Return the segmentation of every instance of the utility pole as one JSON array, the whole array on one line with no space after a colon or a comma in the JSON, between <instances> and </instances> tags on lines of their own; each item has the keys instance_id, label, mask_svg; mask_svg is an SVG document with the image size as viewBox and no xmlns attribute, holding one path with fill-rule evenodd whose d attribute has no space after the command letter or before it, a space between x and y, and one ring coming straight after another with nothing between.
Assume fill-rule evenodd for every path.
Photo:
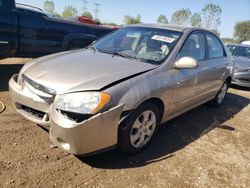
<instances>
[{"instance_id":1,"label":"utility pole","mask_svg":"<svg viewBox=\"0 0 250 188\"><path fill-rule=\"evenodd\" d=\"M95 19L99 18L98 17L98 13L100 13L99 7L102 6L98 3L94 3L95 9L93 10L95 14Z\"/></svg>"},{"instance_id":2,"label":"utility pole","mask_svg":"<svg viewBox=\"0 0 250 188\"><path fill-rule=\"evenodd\" d=\"M87 8L88 0L82 0L83 4L83 12L87 12Z\"/></svg>"}]
</instances>

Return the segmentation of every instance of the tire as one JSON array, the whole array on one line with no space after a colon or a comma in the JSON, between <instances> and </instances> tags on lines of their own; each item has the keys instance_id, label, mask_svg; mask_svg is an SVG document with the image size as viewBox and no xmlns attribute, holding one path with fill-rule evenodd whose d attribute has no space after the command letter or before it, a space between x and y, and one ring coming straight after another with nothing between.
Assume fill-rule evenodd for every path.
<instances>
[{"instance_id":1,"label":"tire","mask_svg":"<svg viewBox=\"0 0 250 188\"><path fill-rule=\"evenodd\" d=\"M5 109L6 108L4 104L0 101L0 113L2 113Z\"/></svg>"},{"instance_id":2,"label":"tire","mask_svg":"<svg viewBox=\"0 0 250 188\"><path fill-rule=\"evenodd\" d=\"M122 151L127 154L133 154L137 153L141 151L151 143L157 132L161 117L160 116L160 112L158 108L155 104L151 103L147 103L143 104L130 114L122 123L119 127L118 138L118 148ZM146 116L147 120L145 118Z\"/></svg>"},{"instance_id":3,"label":"tire","mask_svg":"<svg viewBox=\"0 0 250 188\"><path fill-rule=\"evenodd\" d=\"M229 88L229 83L226 81L225 81L218 92L216 96L211 102L212 105L217 107L221 105L223 102L227 93L227 91Z\"/></svg>"}]
</instances>

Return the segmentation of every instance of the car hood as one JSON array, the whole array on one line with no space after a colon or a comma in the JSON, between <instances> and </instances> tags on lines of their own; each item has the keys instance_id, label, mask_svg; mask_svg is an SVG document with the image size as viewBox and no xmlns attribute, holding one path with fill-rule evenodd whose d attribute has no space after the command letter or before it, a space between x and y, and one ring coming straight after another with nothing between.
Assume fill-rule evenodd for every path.
<instances>
[{"instance_id":1,"label":"car hood","mask_svg":"<svg viewBox=\"0 0 250 188\"><path fill-rule=\"evenodd\" d=\"M235 63L235 72L248 68L250 68L250 59L245 57L239 57L241 56L237 57L235 55L234 59Z\"/></svg>"},{"instance_id":2,"label":"car hood","mask_svg":"<svg viewBox=\"0 0 250 188\"><path fill-rule=\"evenodd\" d=\"M81 91L90 90L100 90L104 87L115 82L122 80L127 78L153 69L158 66L141 62L120 57L93 51L94 50L77 50L75 51L65 52L47 56L40 58L36 59L24 66L21 72L23 74L30 79L39 84L45 87L55 90L57 94L61 94L69 92Z\"/></svg>"}]
</instances>

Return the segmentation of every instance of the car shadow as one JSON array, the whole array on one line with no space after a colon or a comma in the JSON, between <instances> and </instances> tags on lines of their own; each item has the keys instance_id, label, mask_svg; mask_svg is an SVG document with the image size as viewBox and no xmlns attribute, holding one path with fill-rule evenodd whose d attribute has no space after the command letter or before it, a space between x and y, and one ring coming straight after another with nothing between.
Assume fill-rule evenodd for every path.
<instances>
[{"instance_id":1,"label":"car shadow","mask_svg":"<svg viewBox=\"0 0 250 188\"><path fill-rule=\"evenodd\" d=\"M108 169L114 169L131 168L143 166L175 156L175 152L183 148L198 139L212 130L216 128L224 129L226 131L233 131L236 129L224 124L224 122L236 115L239 112L246 106L249 104L250 100L244 97L229 93L226 98L222 106L218 108L211 107L205 104L178 117L160 126L158 134L153 143L142 152L137 155L131 156L126 155L117 149L115 150L100 154L95 156L91 156L86 158L82 157L76 157L81 161L95 168Z\"/></svg>"},{"instance_id":2,"label":"car shadow","mask_svg":"<svg viewBox=\"0 0 250 188\"><path fill-rule=\"evenodd\" d=\"M8 91L8 83L10 79L13 76L11 75L17 74L20 70L22 68L23 64L0 64L0 92L4 91Z\"/></svg>"},{"instance_id":3,"label":"car shadow","mask_svg":"<svg viewBox=\"0 0 250 188\"><path fill-rule=\"evenodd\" d=\"M232 84L231 87L231 88L244 91L250 91L250 88L248 87L244 87Z\"/></svg>"}]
</instances>

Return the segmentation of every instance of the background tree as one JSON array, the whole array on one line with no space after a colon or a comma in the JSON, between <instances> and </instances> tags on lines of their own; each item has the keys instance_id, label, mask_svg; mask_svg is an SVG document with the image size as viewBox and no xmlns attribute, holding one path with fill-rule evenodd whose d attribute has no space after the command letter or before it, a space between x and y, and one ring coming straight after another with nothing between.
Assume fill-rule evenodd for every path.
<instances>
[{"instance_id":1,"label":"background tree","mask_svg":"<svg viewBox=\"0 0 250 188\"><path fill-rule=\"evenodd\" d=\"M53 12L53 14L54 14L56 18L61 18L62 16L62 15L56 12Z\"/></svg>"},{"instance_id":2,"label":"background tree","mask_svg":"<svg viewBox=\"0 0 250 188\"><path fill-rule=\"evenodd\" d=\"M236 41L234 39L230 38L221 38L224 43L226 44L235 43Z\"/></svg>"},{"instance_id":3,"label":"background tree","mask_svg":"<svg viewBox=\"0 0 250 188\"><path fill-rule=\"evenodd\" d=\"M66 7L65 7L63 12L62 15L64 18L68 17L72 17L76 16L78 12L77 9L72 6L68 6Z\"/></svg>"},{"instance_id":4,"label":"background tree","mask_svg":"<svg viewBox=\"0 0 250 188\"><path fill-rule=\"evenodd\" d=\"M53 13L55 9L55 7L54 2L50 0L46 0L44 3L44 10L45 10L50 13Z\"/></svg>"},{"instance_id":5,"label":"background tree","mask_svg":"<svg viewBox=\"0 0 250 188\"><path fill-rule=\"evenodd\" d=\"M234 37L240 42L246 41L250 41L250 20L246 20L248 21L243 21L236 23L235 27L234 28Z\"/></svg>"},{"instance_id":6,"label":"background tree","mask_svg":"<svg viewBox=\"0 0 250 188\"><path fill-rule=\"evenodd\" d=\"M195 27L201 27L202 19L200 13L193 13L190 19L191 25Z\"/></svg>"},{"instance_id":7,"label":"background tree","mask_svg":"<svg viewBox=\"0 0 250 188\"><path fill-rule=\"evenodd\" d=\"M168 24L169 23L168 20L165 15L162 14L158 17L157 22L157 23L162 24Z\"/></svg>"},{"instance_id":8,"label":"background tree","mask_svg":"<svg viewBox=\"0 0 250 188\"><path fill-rule=\"evenodd\" d=\"M93 17L91 13L91 12L86 11L86 12L83 13L82 16L85 16L91 19L93 19Z\"/></svg>"},{"instance_id":9,"label":"background tree","mask_svg":"<svg viewBox=\"0 0 250 188\"><path fill-rule=\"evenodd\" d=\"M102 24L100 19L98 18L94 20L98 26L99 25Z\"/></svg>"},{"instance_id":10,"label":"background tree","mask_svg":"<svg viewBox=\"0 0 250 188\"><path fill-rule=\"evenodd\" d=\"M222 10L218 4L214 4L210 3L208 5L207 3L203 9L202 8L202 13L203 27L209 30L215 29L214 30L218 31L219 27L221 23L221 20Z\"/></svg>"},{"instance_id":11,"label":"background tree","mask_svg":"<svg viewBox=\"0 0 250 188\"><path fill-rule=\"evenodd\" d=\"M174 24L178 25L182 25L186 26L189 25L190 21L191 13L190 9L184 9L183 7L183 9L175 11L172 16L171 19L171 23Z\"/></svg>"},{"instance_id":12,"label":"background tree","mask_svg":"<svg viewBox=\"0 0 250 188\"><path fill-rule=\"evenodd\" d=\"M124 16L124 24L127 25L141 23L141 16L139 15L135 16L137 17L132 17L128 15L126 16Z\"/></svg>"}]
</instances>

